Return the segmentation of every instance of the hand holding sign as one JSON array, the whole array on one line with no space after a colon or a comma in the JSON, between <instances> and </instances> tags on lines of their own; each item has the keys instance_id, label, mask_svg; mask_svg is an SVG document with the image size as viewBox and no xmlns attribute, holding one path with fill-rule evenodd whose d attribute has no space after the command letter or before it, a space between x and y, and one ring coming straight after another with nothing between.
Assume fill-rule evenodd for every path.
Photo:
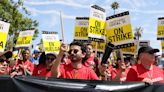
<instances>
[{"instance_id":1,"label":"hand holding sign","mask_svg":"<svg viewBox=\"0 0 164 92\"><path fill-rule=\"evenodd\" d=\"M67 47L65 43L61 43L59 54L63 56L66 52L67 51Z\"/></svg>"}]
</instances>

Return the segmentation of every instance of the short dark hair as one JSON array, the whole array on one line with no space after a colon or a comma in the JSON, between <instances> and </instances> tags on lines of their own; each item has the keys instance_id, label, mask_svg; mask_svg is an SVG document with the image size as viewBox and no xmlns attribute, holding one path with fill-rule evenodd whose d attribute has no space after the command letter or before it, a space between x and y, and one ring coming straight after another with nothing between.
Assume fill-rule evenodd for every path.
<instances>
[{"instance_id":1,"label":"short dark hair","mask_svg":"<svg viewBox=\"0 0 164 92\"><path fill-rule=\"evenodd\" d=\"M47 53L46 56L53 56L54 58L58 57L53 53Z\"/></svg>"},{"instance_id":2,"label":"short dark hair","mask_svg":"<svg viewBox=\"0 0 164 92\"><path fill-rule=\"evenodd\" d=\"M29 51L30 53L30 50L28 49L23 49L22 52L22 54L26 52L24 51Z\"/></svg>"},{"instance_id":3,"label":"short dark hair","mask_svg":"<svg viewBox=\"0 0 164 92\"><path fill-rule=\"evenodd\" d=\"M75 41L73 41L70 45L70 46L75 45L77 45L81 47L82 53L86 53L87 49L86 50L86 45L81 42Z\"/></svg>"}]
</instances>

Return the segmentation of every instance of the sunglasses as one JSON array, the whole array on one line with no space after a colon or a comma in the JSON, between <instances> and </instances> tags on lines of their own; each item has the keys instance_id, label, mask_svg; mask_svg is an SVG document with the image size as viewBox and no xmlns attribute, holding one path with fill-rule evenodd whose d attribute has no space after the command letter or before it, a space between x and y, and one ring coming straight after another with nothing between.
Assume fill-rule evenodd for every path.
<instances>
[{"instance_id":1,"label":"sunglasses","mask_svg":"<svg viewBox=\"0 0 164 92\"><path fill-rule=\"evenodd\" d=\"M69 54L73 53L71 52L73 51L74 54L77 54L79 50L75 49L74 50L69 50L68 53Z\"/></svg>"},{"instance_id":2,"label":"sunglasses","mask_svg":"<svg viewBox=\"0 0 164 92\"><path fill-rule=\"evenodd\" d=\"M3 62L10 63L8 60L0 59L0 62L3 63Z\"/></svg>"}]
</instances>

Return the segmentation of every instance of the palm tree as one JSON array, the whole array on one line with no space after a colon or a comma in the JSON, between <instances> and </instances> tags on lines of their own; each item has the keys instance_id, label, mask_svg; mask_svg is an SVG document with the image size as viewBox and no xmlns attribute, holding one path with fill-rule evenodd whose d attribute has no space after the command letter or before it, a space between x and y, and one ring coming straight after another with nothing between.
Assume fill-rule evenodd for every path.
<instances>
[{"instance_id":1,"label":"palm tree","mask_svg":"<svg viewBox=\"0 0 164 92\"><path fill-rule=\"evenodd\" d=\"M115 3L114 1L111 5L111 7L114 11L114 15L115 14L115 10L119 8L119 3L115 1Z\"/></svg>"},{"instance_id":2,"label":"palm tree","mask_svg":"<svg viewBox=\"0 0 164 92\"><path fill-rule=\"evenodd\" d=\"M134 31L135 31L134 35L137 40L139 40L140 37L142 37L143 29L142 27L136 27Z\"/></svg>"}]
</instances>

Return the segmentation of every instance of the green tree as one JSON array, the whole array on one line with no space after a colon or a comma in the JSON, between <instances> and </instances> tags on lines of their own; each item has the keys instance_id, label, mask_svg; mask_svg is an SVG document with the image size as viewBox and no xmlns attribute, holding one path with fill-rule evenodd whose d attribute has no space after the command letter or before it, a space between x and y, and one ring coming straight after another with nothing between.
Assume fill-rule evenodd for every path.
<instances>
[{"instance_id":1,"label":"green tree","mask_svg":"<svg viewBox=\"0 0 164 92\"><path fill-rule=\"evenodd\" d=\"M8 21L10 23L10 27L8 37L10 37L8 38L13 37L13 41L11 42L16 42L16 40L18 36L20 31L24 31L28 29L34 29L35 31L34 38L33 36L34 40L37 36L38 34L39 33L37 28L38 26L38 22L35 20L33 20L27 16L31 15L30 14L25 7L24 8L23 2L22 0L18 0L17 2L13 0L0 0L0 19L1 17L3 21ZM20 10L24 11L22 12L18 11ZM14 43L11 44L14 45ZM11 40L10 38L9 40Z\"/></svg>"},{"instance_id":2,"label":"green tree","mask_svg":"<svg viewBox=\"0 0 164 92\"><path fill-rule=\"evenodd\" d=\"M135 31L134 34L134 35L137 40L141 39L139 38L143 36L142 35L144 29L141 27L137 27L133 30Z\"/></svg>"},{"instance_id":3,"label":"green tree","mask_svg":"<svg viewBox=\"0 0 164 92\"><path fill-rule=\"evenodd\" d=\"M116 10L117 9L119 8L119 3L115 1L115 3L114 1L111 5L111 7L114 11L114 15Z\"/></svg>"}]
</instances>

